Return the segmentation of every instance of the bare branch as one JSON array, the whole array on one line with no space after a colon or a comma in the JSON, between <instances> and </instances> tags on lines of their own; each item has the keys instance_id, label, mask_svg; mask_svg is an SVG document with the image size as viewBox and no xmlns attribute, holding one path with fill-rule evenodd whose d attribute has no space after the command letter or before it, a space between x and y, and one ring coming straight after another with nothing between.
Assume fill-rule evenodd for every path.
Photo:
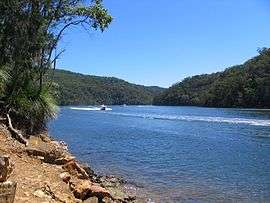
<instances>
[{"instance_id":1,"label":"bare branch","mask_svg":"<svg viewBox=\"0 0 270 203\"><path fill-rule=\"evenodd\" d=\"M28 142L18 130L14 129L11 121L10 115L7 113L6 115L8 122L8 128L9 130L15 138L16 139L23 144L25 144L26 147L28 144Z\"/></svg>"}]
</instances>

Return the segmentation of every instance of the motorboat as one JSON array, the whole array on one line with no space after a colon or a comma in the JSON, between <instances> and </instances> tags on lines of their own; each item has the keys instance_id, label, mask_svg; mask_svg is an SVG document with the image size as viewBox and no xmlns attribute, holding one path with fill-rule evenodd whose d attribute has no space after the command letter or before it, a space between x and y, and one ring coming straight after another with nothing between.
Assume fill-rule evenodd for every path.
<instances>
[{"instance_id":1,"label":"motorboat","mask_svg":"<svg viewBox=\"0 0 270 203\"><path fill-rule=\"evenodd\" d=\"M108 107L105 105L101 105L100 110L104 111L107 110Z\"/></svg>"}]
</instances>

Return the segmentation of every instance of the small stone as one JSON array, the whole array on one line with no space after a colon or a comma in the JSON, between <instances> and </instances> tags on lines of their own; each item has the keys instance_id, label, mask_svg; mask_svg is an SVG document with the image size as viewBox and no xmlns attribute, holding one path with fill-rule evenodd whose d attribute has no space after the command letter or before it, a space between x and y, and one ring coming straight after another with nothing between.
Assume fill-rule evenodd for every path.
<instances>
[{"instance_id":1,"label":"small stone","mask_svg":"<svg viewBox=\"0 0 270 203\"><path fill-rule=\"evenodd\" d=\"M105 197L101 200L105 203L113 203L113 200L112 199L108 197Z\"/></svg>"},{"instance_id":2,"label":"small stone","mask_svg":"<svg viewBox=\"0 0 270 203\"><path fill-rule=\"evenodd\" d=\"M75 203L81 203L84 202L80 199L75 199Z\"/></svg>"},{"instance_id":3,"label":"small stone","mask_svg":"<svg viewBox=\"0 0 270 203\"><path fill-rule=\"evenodd\" d=\"M39 190L37 190L32 194L35 196L41 198L51 199L51 196L45 194L43 191L38 189Z\"/></svg>"},{"instance_id":4,"label":"small stone","mask_svg":"<svg viewBox=\"0 0 270 203\"><path fill-rule=\"evenodd\" d=\"M43 161L44 159L44 157L42 156L37 156L37 160L38 159Z\"/></svg>"},{"instance_id":5,"label":"small stone","mask_svg":"<svg viewBox=\"0 0 270 203\"><path fill-rule=\"evenodd\" d=\"M99 203L99 201L97 197L91 197L86 200L82 202L84 203Z\"/></svg>"},{"instance_id":6,"label":"small stone","mask_svg":"<svg viewBox=\"0 0 270 203\"><path fill-rule=\"evenodd\" d=\"M125 201L132 202L136 200L136 197L134 196L129 196L126 198L124 198Z\"/></svg>"},{"instance_id":7,"label":"small stone","mask_svg":"<svg viewBox=\"0 0 270 203\"><path fill-rule=\"evenodd\" d=\"M69 173L68 172L64 172L60 174L59 177L66 183L68 183L70 181L71 177Z\"/></svg>"},{"instance_id":8,"label":"small stone","mask_svg":"<svg viewBox=\"0 0 270 203\"><path fill-rule=\"evenodd\" d=\"M31 195L27 192L24 192L24 194L27 198L28 197Z\"/></svg>"}]
</instances>

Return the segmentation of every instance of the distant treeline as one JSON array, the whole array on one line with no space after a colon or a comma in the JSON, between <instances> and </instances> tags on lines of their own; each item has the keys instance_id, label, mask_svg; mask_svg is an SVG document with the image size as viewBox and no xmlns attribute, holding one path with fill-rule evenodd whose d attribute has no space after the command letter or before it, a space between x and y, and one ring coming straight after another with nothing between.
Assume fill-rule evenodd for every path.
<instances>
[{"instance_id":1,"label":"distant treeline","mask_svg":"<svg viewBox=\"0 0 270 203\"><path fill-rule=\"evenodd\" d=\"M53 78L54 82L58 84L58 96L57 96L59 105L95 105L102 104L113 105L128 104L132 105L141 104L152 104L154 96L160 94L163 90L163 88L153 86L149 87L145 86L132 84L127 82L123 80L112 77L104 77L85 75L68 71L62 70L55 70Z\"/></svg>"},{"instance_id":2,"label":"distant treeline","mask_svg":"<svg viewBox=\"0 0 270 203\"><path fill-rule=\"evenodd\" d=\"M198 106L221 107L247 107L270 108L270 49L266 48L258 50L259 55L249 60L243 64L231 67L222 72L210 74L199 75L187 78L182 81L172 86L154 98L153 104L158 105L193 105Z\"/></svg>"}]
</instances>

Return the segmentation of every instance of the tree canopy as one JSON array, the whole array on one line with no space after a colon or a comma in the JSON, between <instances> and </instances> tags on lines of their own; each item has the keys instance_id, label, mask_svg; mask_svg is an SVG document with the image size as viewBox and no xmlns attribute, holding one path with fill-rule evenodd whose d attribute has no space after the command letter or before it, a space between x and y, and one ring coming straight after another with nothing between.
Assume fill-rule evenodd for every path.
<instances>
[{"instance_id":1,"label":"tree canopy","mask_svg":"<svg viewBox=\"0 0 270 203\"><path fill-rule=\"evenodd\" d=\"M163 88L156 87L152 86L152 87L145 86L132 84L120 79L112 77L104 77L85 75L68 71L62 70L55 70L53 81L58 84L58 91L57 100L60 105L96 105L101 104L114 105L129 104L133 105L142 104L152 104L153 98L161 92L163 91Z\"/></svg>"},{"instance_id":2,"label":"tree canopy","mask_svg":"<svg viewBox=\"0 0 270 203\"><path fill-rule=\"evenodd\" d=\"M55 62L61 52L57 53L55 52L57 45L65 30L72 26L82 26L86 29L94 29L104 31L108 26L112 20L112 18L104 7L101 0L93 0L88 5L82 0L0 0L0 87L1 115L10 115L17 124L23 126L30 126L30 131L32 132L37 129L42 129L48 120L56 115L57 108L54 102L52 76L48 71L55 68Z\"/></svg>"},{"instance_id":3,"label":"tree canopy","mask_svg":"<svg viewBox=\"0 0 270 203\"><path fill-rule=\"evenodd\" d=\"M221 107L251 107L270 108L270 49L264 48L259 50L259 55L249 60L243 64L231 67L222 72L210 74L199 75L187 78L180 82L170 87L170 88L154 98L154 104L159 105L191 105L198 106Z\"/></svg>"}]
</instances>

